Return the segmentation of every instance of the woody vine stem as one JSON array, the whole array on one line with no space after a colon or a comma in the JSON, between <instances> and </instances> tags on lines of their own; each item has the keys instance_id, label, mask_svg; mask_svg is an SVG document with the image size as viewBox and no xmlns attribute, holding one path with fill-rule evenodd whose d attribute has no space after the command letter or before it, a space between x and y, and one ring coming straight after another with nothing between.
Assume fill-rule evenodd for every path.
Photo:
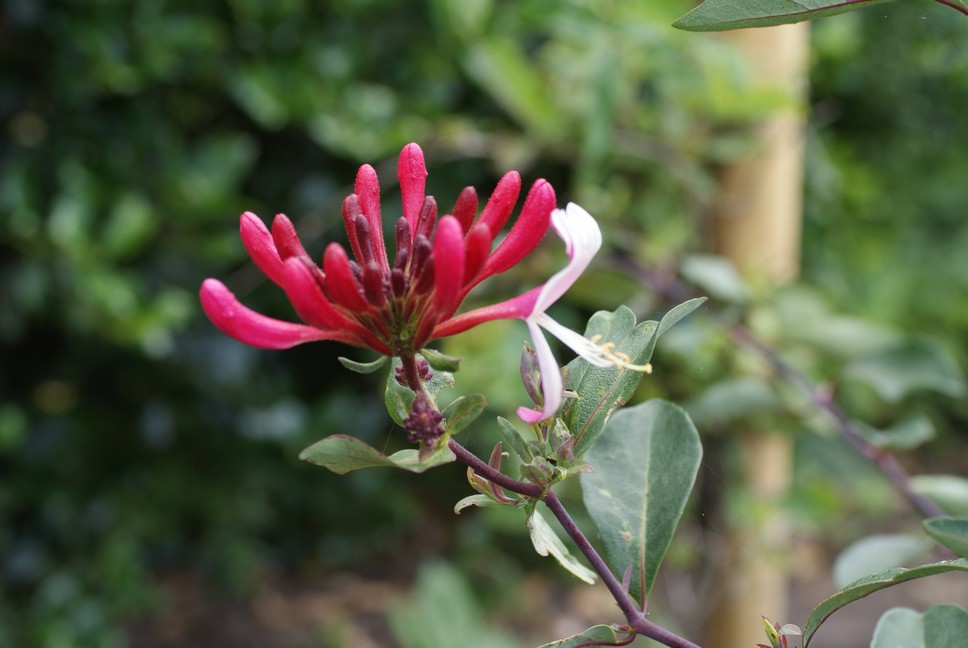
<instances>
[{"instance_id":1,"label":"woody vine stem","mask_svg":"<svg viewBox=\"0 0 968 648\"><path fill-rule=\"evenodd\" d=\"M449 447L459 461L480 475L503 488L528 498L544 502L605 584L628 622L620 629L633 635L640 634L672 648L700 648L696 644L648 620L645 611L639 607L574 521L559 499L550 489L544 490L533 484L514 479L496 470L451 438L447 441ZM401 359L403 371L408 386L418 397L426 395L414 355L403 355Z\"/></svg>"}]
</instances>

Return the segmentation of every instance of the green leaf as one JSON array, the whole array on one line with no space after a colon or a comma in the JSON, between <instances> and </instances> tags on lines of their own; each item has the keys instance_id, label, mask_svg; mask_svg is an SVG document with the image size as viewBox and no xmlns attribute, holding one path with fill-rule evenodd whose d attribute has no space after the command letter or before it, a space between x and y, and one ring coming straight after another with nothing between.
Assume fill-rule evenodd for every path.
<instances>
[{"instance_id":1,"label":"green leaf","mask_svg":"<svg viewBox=\"0 0 968 648\"><path fill-rule=\"evenodd\" d=\"M968 478L952 475L919 475L911 478L909 483L912 490L917 494L927 497L935 502L947 513L954 516L968 516Z\"/></svg>"},{"instance_id":2,"label":"green leaf","mask_svg":"<svg viewBox=\"0 0 968 648\"><path fill-rule=\"evenodd\" d=\"M715 423L724 423L739 419L747 419L752 415L780 411L784 409L783 404L771 387L763 381L749 378L723 380L714 384L687 403L685 408L695 423L700 426Z\"/></svg>"},{"instance_id":3,"label":"green leaf","mask_svg":"<svg viewBox=\"0 0 968 648\"><path fill-rule=\"evenodd\" d=\"M327 437L306 448L299 455L300 459L326 468L337 474L344 474L359 469L379 467L394 467L417 473L421 473L431 468L454 461L455 457L449 448L445 446L423 461L419 459L419 452L415 449L405 449L388 456L356 438L346 435L339 434Z\"/></svg>"},{"instance_id":4,"label":"green leaf","mask_svg":"<svg viewBox=\"0 0 968 648\"><path fill-rule=\"evenodd\" d=\"M694 311L707 301L707 297L697 297L689 300L678 305L666 312L660 320L656 336L657 337L662 335L674 325L683 319Z\"/></svg>"},{"instance_id":5,"label":"green leaf","mask_svg":"<svg viewBox=\"0 0 968 648\"><path fill-rule=\"evenodd\" d=\"M641 601L651 592L660 563L666 552L695 480L702 454L698 433L683 409L665 401L654 400L618 412L608 424L599 442L589 452L587 457L595 471L581 475L585 504L604 544L606 559L614 572L623 573L631 564L632 572L630 593Z\"/></svg>"},{"instance_id":6,"label":"green leaf","mask_svg":"<svg viewBox=\"0 0 968 648\"><path fill-rule=\"evenodd\" d=\"M507 507L511 505L505 503L499 502L492 498L482 494L475 494L463 498L455 504L454 511L458 515L465 509L474 506L485 508Z\"/></svg>"},{"instance_id":7,"label":"green leaf","mask_svg":"<svg viewBox=\"0 0 968 648\"><path fill-rule=\"evenodd\" d=\"M953 561L947 561L923 565L912 568L895 568L859 579L821 602L811 613L804 630L804 647L806 648L816 631L832 613L850 603L875 592L903 582L950 571L968 571L968 560L960 559Z\"/></svg>"},{"instance_id":8,"label":"green leaf","mask_svg":"<svg viewBox=\"0 0 968 648\"><path fill-rule=\"evenodd\" d=\"M569 386L579 397L567 400L561 416L576 439L575 458L581 458L599 437L611 413L626 402L632 395L643 377L643 373L614 366L596 367L579 357L568 364ZM585 332L585 337L601 336L599 343L613 343L615 351L627 354L633 364L644 365L649 362L659 336L703 303L706 298L697 298L679 305L669 311L659 322L648 321L637 324L631 310L624 306L611 313L601 311L593 315Z\"/></svg>"},{"instance_id":9,"label":"green leaf","mask_svg":"<svg viewBox=\"0 0 968 648\"><path fill-rule=\"evenodd\" d=\"M707 0L672 24L675 28L691 31L723 31L744 28L769 26L793 23L839 14L890 1L893 0Z\"/></svg>"},{"instance_id":10,"label":"green leaf","mask_svg":"<svg viewBox=\"0 0 968 648\"><path fill-rule=\"evenodd\" d=\"M935 428L930 418L924 415L916 415L903 420L884 430L877 430L860 421L852 421L856 429L869 441L878 447L893 450L911 450L935 438Z\"/></svg>"},{"instance_id":11,"label":"green leaf","mask_svg":"<svg viewBox=\"0 0 968 648\"><path fill-rule=\"evenodd\" d=\"M921 613L911 609L898 607L890 609L881 616L877 623L871 643L871 648L924 648L923 619Z\"/></svg>"},{"instance_id":12,"label":"green leaf","mask_svg":"<svg viewBox=\"0 0 968 648\"><path fill-rule=\"evenodd\" d=\"M565 569L581 580L589 584L594 584L597 579L597 574L576 559L536 508L528 518L526 523L529 530L532 542L537 553L542 556L552 555Z\"/></svg>"},{"instance_id":13,"label":"green leaf","mask_svg":"<svg viewBox=\"0 0 968 648\"><path fill-rule=\"evenodd\" d=\"M483 413L488 403L482 394L471 394L471 395L459 397L448 405L441 413L445 418L445 432L451 436L461 431Z\"/></svg>"},{"instance_id":14,"label":"green leaf","mask_svg":"<svg viewBox=\"0 0 968 648\"><path fill-rule=\"evenodd\" d=\"M843 587L859 578L913 562L931 549L932 543L922 535L900 534L879 534L863 538L851 544L838 555L833 566L834 583L838 587Z\"/></svg>"},{"instance_id":15,"label":"green leaf","mask_svg":"<svg viewBox=\"0 0 968 648\"><path fill-rule=\"evenodd\" d=\"M968 637L968 611L954 605L947 604L933 606L924 613L924 626L925 648L952 648L958 646L964 646Z\"/></svg>"},{"instance_id":16,"label":"green leaf","mask_svg":"<svg viewBox=\"0 0 968 648\"><path fill-rule=\"evenodd\" d=\"M579 648L584 646L599 645L609 645L616 644L620 638L613 627L605 625L596 625L579 634L541 645L539 648Z\"/></svg>"},{"instance_id":17,"label":"green leaf","mask_svg":"<svg viewBox=\"0 0 968 648\"><path fill-rule=\"evenodd\" d=\"M964 378L953 355L944 345L935 340L923 338L907 339L892 347L852 361L844 368L844 377L867 384L888 402L897 402L913 391L931 390L956 398L963 396L966 391Z\"/></svg>"},{"instance_id":18,"label":"green leaf","mask_svg":"<svg viewBox=\"0 0 968 648\"><path fill-rule=\"evenodd\" d=\"M528 463L534 458L534 455L529 449L525 441L513 423L502 417L498 417L497 420L499 425L503 440L510 446L523 462Z\"/></svg>"},{"instance_id":19,"label":"green leaf","mask_svg":"<svg viewBox=\"0 0 968 648\"><path fill-rule=\"evenodd\" d=\"M965 637L968 637L968 612L955 605L937 605L931 607L922 614L907 608L894 608L886 612L878 621L871 644L871 648L946 648L965 645Z\"/></svg>"},{"instance_id":20,"label":"green leaf","mask_svg":"<svg viewBox=\"0 0 968 648\"><path fill-rule=\"evenodd\" d=\"M452 648L456 645L466 644L478 648L504 648L515 645L514 638L491 628L485 616L483 607L477 599L477 594L465 575L458 569L445 563L425 563L420 569L415 587L406 601L391 608L388 615L395 641L380 641L384 645L393 645L402 648ZM339 632L335 637L345 637L328 643L324 640L316 645L367 645L362 642L345 639L346 635ZM466 642L454 638L473 638Z\"/></svg>"},{"instance_id":21,"label":"green leaf","mask_svg":"<svg viewBox=\"0 0 968 648\"><path fill-rule=\"evenodd\" d=\"M369 374L375 372L385 365L389 358L388 356L381 356L375 360L370 362L358 362L345 357L338 357L338 361L346 368L357 373L364 374Z\"/></svg>"},{"instance_id":22,"label":"green leaf","mask_svg":"<svg viewBox=\"0 0 968 648\"><path fill-rule=\"evenodd\" d=\"M927 533L940 544L951 550L963 558L968 558L968 517L951 518L947 517L935 517L923 521L922 525Z\"/></svg>"},{"instance_id":23,"label":"green leaf","mask_svg":"<svg viewBox=\"0 0 968 648\"><path fill-rule=\"evenodd\" d=\"M428 348L425 348L420 351L420 355L426 360L432 369L442 371L453 373L458 372L461 362L461 358L445 354L437 350Z\"/></svg>"}]
</instances>

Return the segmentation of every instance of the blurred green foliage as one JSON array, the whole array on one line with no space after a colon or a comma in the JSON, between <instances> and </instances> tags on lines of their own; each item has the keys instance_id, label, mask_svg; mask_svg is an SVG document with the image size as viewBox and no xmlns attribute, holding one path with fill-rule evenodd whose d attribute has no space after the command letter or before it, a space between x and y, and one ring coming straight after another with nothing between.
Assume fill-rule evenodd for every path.
<instances>
[{"instance_id":1,"label":"blurred green foliage","mask_svg":"<svg viewBox=\"0 0 968 648\"><path fill-rule=\"evenodd\" d=\"M201 317L194 294L204 276L222 276L248 305L291 318L284 300L245 259L234 220L242 210L289 213L312 254L343 235L339 207L359 163L374 162L385 182L384 214L397 213L392 162L402 143L420 141L431 165L429 188L446 207L467 183L486 193L506 168L553 181L561 203L574 199L601 219L609 247L668 268L685 252L701 249L718 166L749 149L743 126L790 100L752 85L737 57L720 40L674 31L669 25L689 4L679 0L632 3L612 1L348 0L93 2L21 0L0 5L0 408L0 646L124 646L124 620L163 605L153 584L155 574L189 569L203 574L232 593L244 593L267 570L316 564L322 571L366 564L421 539L416 519L423 508L447 511L467 490L459 471L437 470L420 479L384 470L337 477L295 460L300 450L328 433L351 432L380 449L402 447L402 437L385 416L376 379L349 373L335 359L348 350L323 343L285 352L257 352L223 337ZM905 4L820 22L816 31L804 273L838 310L884 322L906 333L941 335L963 365L968 358L968 274L964 272L967 124L959 115L968 98L968 25L938 7ZM611 271L598 269L555 316L580 329L589 311L625 300L646 316L664 306L648 291ZM722 337L698 336L699 345L652 388L680 397L728 370ZM461 370L479 391L500 379L494 402L504 412L518 404L515 357ZM551 245L484 293L507 295L556 269L559 253ZM449 543L448 550L488 551L489 566L502 561L488 538L524 534L471 520ZM947 444L968 419L966 406L937 398L925 404ZM493 343L458 338L450 351L479 358L525 334L509 325ZM865 391L852 400L861 416L878 408ZM471 448L487 454L487 432L473 432ZM472 562L469 570L486 582L494 573ZM810 500L835 508L827 491Z\"/></svg>"}]
</instances>

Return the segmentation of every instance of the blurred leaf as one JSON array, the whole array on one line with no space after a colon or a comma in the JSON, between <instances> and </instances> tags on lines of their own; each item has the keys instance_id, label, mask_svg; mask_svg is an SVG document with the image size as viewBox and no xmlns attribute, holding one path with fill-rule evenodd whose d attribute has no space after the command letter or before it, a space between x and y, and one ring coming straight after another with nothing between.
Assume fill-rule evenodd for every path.
<instances>
[{"instance_id":1,"label":"blurred leaf","mask_svg":"<svg viewBox=\"0 0 968 648\"><path fill-rule=\"evenodd\" d=\"M460 41L469 42L480 34L486 28L493 9L494 0L433 0L431 5L439 22L446 27L447 31L457 37Z\"/></svg>"},{"instance_id":2,"label":"blurred leaf","mask_svg":"<svg viewBox=\"0 0 968 648\"><path fill-rule=\"evenodd\" d=\"M852 422L856 429L869 441L879 447L892 450L911 450L935 438L935 429L931 419L924 415L915 415L899 422L884 430L877 430L859 421Z\"/></svg>"},{"instance_id":3,"label":"blurred leaf","mask_svg":"<svg viewBox=\"0 0 968 648\"><path fill-rule=\"evenodd\" d=\"M140 194L126 192L115 205L111 212L102 237L107 254L113 259L121 259L137 253L149 241L156 231L160 223L156 217L149 202Z\"/></svg>"},{"instance_id":4,"label":"blurred leaf","mask_svg":"<svg viewBox=\"0 0 968 648\"><path fill-rule=\"evenodd\" d=\"M823 601L812 610L804 630L804 648L808 646L813 636L822 623L834 612L848 604L875 592L900 583L932 575L953 571L968 572L968 560L961 559L953 561L948 561L928 564L908 569L898 568L888 570L859 579Z\"/></svg>"},{"instance_id":5,"label":"blurred leaf","mask_svg":"<svg viewBox=\"0 0 968 648\"><path fill-rule=\"evenodd\" d=\"M834 561L833 574L835 586L842 588L864 576L881 572L887 569L904 566L914 561L928 552L933 545L930 540L921 535L899 534L882 534L869 536L856 541L843 550Z\"/></svg>"},{"instance_id":6,"label":"blurred leaf","mask_svg":"<svg viewBox=\"0 0 968 648\"><path fill-rule=\"evenodd\" d=\"M949 514L955 516L968 516L968 478L954 475L918 475L910 479L910 488L917 494L927 497L935 502Z\"/></svg>"},{"instance_id":7,"label":"blurred leaf","mask_svg":"<svg viewBox=\"0 0 968 648\"><path fill-rule=\"evenodd\" d=\"M300 459L326 468L340 475L356 470L378 467L395 467L416 473L421 473L431 468L451 462L457 459L446 445L422 462L419 458L419 451L415 449L405 449L388 456L356 438L340 434L327 437L306 448L299 455Z\"/></svg>"},{"instance_id":8,"label":"blurred leaf","mask_svg":"<svg viewBox=\"0 0 968 648\"><path fill-rule=\"evenodd\" d=\"M580 648L585 646L600 645L617 645L620 638L613 627L605 625L596 625L579 634L541 645L539 648Z\"/></svg>"},{"instance_id":9,"label":"blurred leaf","mask_svg":"<svg viewBox=\"0 0 968 648\"><path fill-rule=\"evenodd\" d=\"M894 347L852 361L844 368L844 378L862 382L868 385L887 401L897 402L913 391L932 390L955 398L963 396L965 392L964 378L956 361L946 346L936 340L924 338L916 338L905 341Z\"/></svg>"},{"instance_id":10,"label":"blurred leaf","mask_svg":"<svg viewBox=\"0 0 968 648\"><path fill-rule=\"evenodd\" d=\"M923 618L921 613L911 609L898 607L887 610L880 618L875 628L870 648L924 648Z\"/></svg>"},{"instance_id":11,"label":"blurred leaf","mask_svg":"<svg viewBox=\"0 0 968 648\"><path fill-rule=\"evenodd\" d=\"M606 427L606 432L586 456L594 470L581 476L585 504L603 542L607 561L615 573L623 573L631 564L632 570L630 593L640 601L646 600L652 588L660 564L668 548L694 483L702 455L702 449L698 433L682 408L664 401L653 400L617 412Z\"/></svg>"},{"instance_id":12,"label":"blurred leaf","mask_svg":"<svg viewBox=\"0 0 968 648\"><path fill-rule=\"evenodd\" d=\"M675 28L691 31L722 31L745 28L779 25L800 22L856 10L893 0L705 0L703 3L672 24Z\"/></svg>"},{"instance_id":13,"label":"blurred leaf","mask_svg":"<svg viewBox=\"0 0 968 648\"><path fill-rule=\"evenodd\" d=\"M968 558L968 517L953 518L937 517L924 520L922 524L926 532L939 543L963 558Z\"/></svg>"},{"instance_id":14,"label":"blurred leaf","mask_svg":"<svg viewBox=\"0 0 968 648\"><path fill-rule=\"evenodd\" d=\"M964 645L968 632L968 612L954 605L937 605L929 608L923 614L907 608L893 608L884 613L879 620L875 629L870 648L945 648Z\"/></svg>"},{"instance_id":15,"label":"blurred leaf","mask_svg":"<svg viewBox=\"0 0 968 648\"><path fill-rule=\"evenodd\" d=\"M719 381L689 401L684 407L696 425L702 426L714 423L726 423L764 413L780 411L784 409L783 404L771 387L762 381L750 378L739 378Z\"/></svg>"},{"instance_id":16,"label":"blurred leaf","mask_svg":"<svg viewBox=\"0 0 968 648\"><path fill-rule=\"evenodd\" d=\"M701 290L722 301L741 304L747 302L749 295L748 288L731 263L723 257L704 255L690 255L683 259L679 269L680 273L686 280L695 285Z\"/></svg>"},{"instance_id":17,"label":"blurred leaf","mask_svg":"<svg viewBox=\"0 0 968 648\"><path fill-rule=\"evenodd\" d=\"M471 77L489 93L495 101L516 119L537 133L552 134L560 131L560 115L557 106L548 93L547 85L516 42L499 36L493 36L488 40L480 41L471 48L466 59L466 66Z\"/></svg>"},{"instance_id":18,"label":"blurred leaf","mask_svg":"<svg viewBox=\"0 0 968 648\"><path fill-rule=\"evenodd\" d=\"M589 584L594 584L597 579L597 574L576 559L551 527L536 508L527 519L527 527L536 552L542 556L553 556L561 566L581 580Z\"/></svg>"},{"instance_id":19,"label":"blurred leaf","mask_svg":"<svg viewBox=\"0 0 968 648\"><path fill-rule=\"evenodd\" d=\"M421 567L413 593L407 602L390 611L389 619L393 634L401 648L453 648L456 638L476 648L506 648L515 644L512 638L488 628L483 612L464 576L454 567L444 563L433 563Z\"/></svg>"}]
</instances>

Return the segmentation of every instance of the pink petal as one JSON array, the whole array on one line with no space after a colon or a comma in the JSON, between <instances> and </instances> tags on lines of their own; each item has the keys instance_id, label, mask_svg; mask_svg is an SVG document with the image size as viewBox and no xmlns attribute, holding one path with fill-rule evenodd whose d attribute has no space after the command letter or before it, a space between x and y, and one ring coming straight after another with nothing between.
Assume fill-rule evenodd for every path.
<instances>
[{"instance_id":1,"label":"pink petal","mask_svg":"<svg viewBox=\"0 0 968 648\"><path fill-rule=\"evenodd\" d=\"M279 256L283 261L291 257L309 257L299 238L294 226L288 217L282 213L276 215L273 221L271 231L273 240Z\"/></svg>"},{"instance_id":2,"label":"pink petal","mask_svg":"<svg viewBox=\"0 0 968 648\"><path fill-rule=\"evenodd\" d=\"M531 189L520 214L508 235L487 260L481 273L471 282L465 286L465 294L478 283L491 276L505 271L519 262L532 251L546 234L555 202L554 190L546 180L538 180Z\"/></svg>"},{"instance_id":3,"label":"pink petal","mask_svg":"<svg viewBox=\"0 0 968 648\"><path fill-rule=\"evenodd\" d=\"M357 237L355 222L356 217L363 213L360 206L360 200L358 194L351 194L343 200L341 213L350 246L354 254L357 259L362 259L363 257Z\"/></svg>"},{"instance_id":4,"label":"pink petal","mask_svg":"<svg viewBox=\"0 0 968 648\"><path fill-rule=\"evenodd\" d=\"M330 298L339 305L352 311L365 311L369 305L367 301L361 293L362 287L358 285L349 264L349 259L344 249L338 243L330 243L325 250L323 264L325 275L325 288Z\"/></svg>"},{"instance_id":5,"label":"pink petal","mask_svg":"<svg viewBox=\"0 0 968 648\"><path fill-rule=\"evenodd\" d=\"M538 360L544 403L542 410L538 411L523 407L518 408L517 413L520 418L529 424L533 424L553 417L562 403L563 384L560 369L548 343L537 324L529 321L527 324Z\"/></svg>"},{"instance_id":6,"label":"pink petal","mask_svg":"<svg viewBox=\"0 0 968 648\"><path fill-rule=\"evenodd\" d=\"M500 180L485 206L478 222L487 225L490 229L492 236L496 236L503 228L510 217L519 196L521 185L521 178L517 171L508 171Z\"/></svg>"},{"instance_id":7,"label":"pink petal","mask_svg":"<svg viewBox=\"0 0 968 648\"><path fill-rule=\"evenodd\" d=\"M256 266L272 281L278 285L282 286L284 281L283 274L283 265L273 237L262 221L254 214L250 212L244 212L240 219L240 235L246 249Z\"/></svg>"},{"instance_id":8,"label":"pink petal","mask_svg":"<svg viewBox=\"0 0 968 648\"><path fill-rule=\"evenodd\" d=\"M454 216L447 215L441 218L437 226L433 242L433 255L435 267L435 284L434 311L446 317L453 313L459 305L465 261L463 233L460 223Z\"/></svg>"},{"instance_id":9,"label":"pink petal","mask_svg":"<svg viewBox=\"0 0 968 648\"><path fill-rule=\"evenodd\" d=\"M423 153L420 147L414 143L410 143L403 148L398 159L398 177L400 184L403 207L403 214L410 224L412 237L415 233L418 218L425 196L425 187L427 172Z\"/></svg>"},{"instance_id":10,"label":"pink petal","mask_svg":"<svg viewBox=\"0 0 968 648\"><path fill-rule=\"evenodd\" d=\"M452 214L461 223L462 231L467 232L474 220L477 214L478 199L476 191L473 187L468 186L462 190L457 200L453 209Z\"/></svg>"},{"instance_id":11,"label":"pink petal","mask_svg":"<svg viewBox=\"0 0 968 648\"><path fill-rule=\"evenodd\" d=\"M477 224L467 234L465 238L465 258L464 281L471 284L482 268L489 254L493 238L489 229L485 225Z\"/></svg>"},{"instance_id":12,"label":"pink petal","mask_svg":"<svg viewBox=\"0 0 968 648\"><path fill-rule=\"evenodd\" d=\"M343 329L352 329L358 327L355 323L343 316L326 297L311 268L300 258L290 258L285 263L285 282L284 287L287 297L301 319L317 328L334 330Z\"/></svg>"},{"instance_id":13,"label":"pink petal","mask_svg":"<svg viewBox=\"0 0 968 648\"><path fill-rule=\"evenodd\" d=\"M536 313L545 311L571 287L588 266L602 244L601 232L595 220L582 207L570 202L564 210L556 209L551 216L552 224L557 234L562 238L569 256L569 263L546 282L534 307Z\"/></svg>"},{"instance_id":14,"label":"pink petal","mask_svg":"<svg viewBox=\"0 0 968 648\"><path fill-rule=\"evenodd\" d=\"M358 172L355 185L355 192L359 197L359 206L368 222L373 244L373 250L376 258L381 267L388 268L385 245L383 237L379 181L376 173L371 165L363 165Z\"/></svg>"},{"instance_id":15,"label":"pink petal","mask_svg":"<svg viewBox=\"0 0 968 648\"><path fill-rule=\"evenodd\" d=\"M308 326L277 320L257 313L239 303L233 294L220 281L213 279L206 279L202 284L199 295L204 312L216 327L224 333L239 341L256 347L270 349L283 349L307 342L327 339L348 341L342 333L322 330Z\"/></svg>"},{"instance_id":16,"label":"pink petal","mask_svg":"<svg viewBox=\"0 0 968 648\"><path fill-rule=\"evenodd\" d=\"M539 286L515 298L496 304L472 310L452 318L438 325L434 330L433 335L434 339L450 336L463 332L486 322L501 319L525 319L531 314L542 287Z\"/></svg>"}]
</instances>

